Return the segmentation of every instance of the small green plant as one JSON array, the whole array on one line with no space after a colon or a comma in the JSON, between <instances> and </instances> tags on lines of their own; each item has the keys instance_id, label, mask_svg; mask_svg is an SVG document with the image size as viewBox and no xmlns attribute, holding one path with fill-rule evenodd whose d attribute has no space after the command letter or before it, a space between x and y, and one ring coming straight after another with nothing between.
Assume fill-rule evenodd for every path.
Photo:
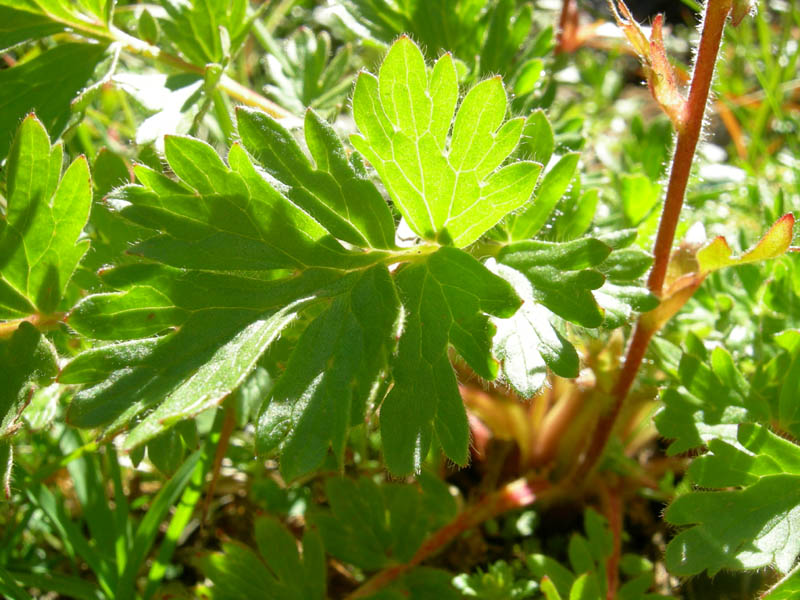
<instances>
[{"instance_id":1,"label":"small green plant","mask_svg":"<svg viewBox=\"0 0 800 600\"><path fill-rule=\"evenodd\" d=\"M566 0L558 20L527 2L277 2L256 10L245 0L146 4L56 0L0 1L0 45L7 68L0 70L0 157L0 456L6 500L0 515L0 592L14 600L48 593L76 598L447 598L646 599L674 596L672 577L755 571L760 597L778 600L797 594L800 344L797 332L800 280L792 245L797 189L784 188L762 209L774 182L754 177L771 169L798 177L794 144L740 168L712 163L713 147L699 149L726 24L748 28L751 1L707 0L687 90L667 53L661 16L646 34L621 0L608 5L633 50L658 109L632 117L620 95L626 81L603 52L598 25L581 25L578 6ZM755 149L783 141L768 125L769 107L790 123L786 69L769 58L769 100L756 109ZM741 161L750 158L724 105L721 112ZM685 222L684 204L713 234L711 241ZM728 54L747 44L747 28L730 33ZM741 85L727 74L720 77L724 103ZM722 229L718 212L743 219L739 230ZM770 38L763 12L754 19L764 45ZM585 535L576 532L569 516L582 515Z\"/></svg>"}]
</instances>

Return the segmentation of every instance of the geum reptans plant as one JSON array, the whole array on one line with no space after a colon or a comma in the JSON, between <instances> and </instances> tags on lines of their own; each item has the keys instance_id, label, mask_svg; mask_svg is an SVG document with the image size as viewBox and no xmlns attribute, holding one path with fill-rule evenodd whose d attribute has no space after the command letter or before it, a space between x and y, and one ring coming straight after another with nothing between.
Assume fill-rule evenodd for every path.
<instances>
[{"instance_id":1,"label":"geum reptans plant","mask_svg":"<svg viewBox=\"0 0 800 600\"><path fill-rule=\"evenodd\" d=\"M25 599L34 588L82 598L150 598L183 560L175 551L218 506L211 501L230 459L262 487L247 493L276 513L248 520L257 551L230 537L185 561L203 575L191 591L217 598L436 597L655 598L653 564L624 550L626 504L646 492L669 505L663 518L678 529L666 548L665 565L676 576L770 567L775 572L772 600L797 594L800 352L798 333L787 324L764 359L708 347L670 321L688 303L702 304L731 271L745 279L748 310L761 298L773 308L790 295L792 262L784 260L760 293L761 263L782 256L791 246L794 217L785 211L750 250L735 256L725 238L675 244L725 23L741 24L752 7L745 0L707 0L693 73L685 92L665 50L663 20L655 18L649 39L623 2L610 3L613 15L639 57L648 86L676 133L660 222L653 218L661 173L609 173L608 191L583 167L574 117L551 124L543 108L557 112L555 71L600 29L579 25L576 4L564 1L561 23L574 28L529 35L536 22L532 8L509 0L445 2L442 16L434 4L352 0L317 11L332 29L298 29L278 43L278 21L296 19L291 2L269 3L265 16L245 2L177 2L116 8L111 2L0 1L0 48L9 50L53 36L70 37L0 71L0 82L13 92L0 101L0 154L5 154L0 268L0 451L6 495L26 503L20 521L3 533L4 547L15 548L28 524L59 543L74 573L92 572L92 579L30 567L37 553L0 552L0 593ZM564 542L567 567L534 545L460 578L424 562L466 531L521 508L566 505L585 504L585 531ZM127 133L142 144L155 140L153 155L139 148L134 168L109 148L65 161L63 143L91 145L86 123L105 123L95 107L115 85L138 102L160 91L147 119ZM357 73L350 103L355 129L346 146L330 122L345 106L349 77L369 53L355 43L332 54L331 37L356 30L389 47L376 72ZM677 492L639 449L656 436L647 426L654 406L657 431L668 440L669 474L682 472L675 456L698 452ZM234 78L251 34L266 50L263 97ZM138 476L119 461L141 462L145 449L152 465L171 478L154 493L128 500ZM50 435L55 457L14 469L14 449ZM610 207L617 175L623 182L621 217L594 215L596 206ZM467 466L483 479L475 489L438 475ZM135 72L142 59L179 71L169 77ZM523 514L504 525L531 539ZM66 466L75 490L50 483ZM52 94L43 94L36 82L57 77ZM655 249L648 253L645 219L653 224ZM454 498L452 481L461 484L464 503ZM345 592L330 573L346 574Z\"/></svg>"}]
</instances>

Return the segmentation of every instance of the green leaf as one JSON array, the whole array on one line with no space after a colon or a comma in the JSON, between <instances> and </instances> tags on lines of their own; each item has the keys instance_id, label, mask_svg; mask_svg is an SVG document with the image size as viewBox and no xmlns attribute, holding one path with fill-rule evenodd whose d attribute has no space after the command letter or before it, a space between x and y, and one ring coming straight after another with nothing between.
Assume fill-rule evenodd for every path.
<instances>
[{"instance_id":1,"label":"green leaf","mask_svg":"<svg viewBox=\"0 0 800 600\"><path fill-rule=\"evenodd\" d=\"M0 4L0 51L5 51L14 46L32 39L39 39L64 30L65 26L40 13L17 9L12 6Z\"/></svg>"},{"instance_id":2,"label":"green leaf","mask_svg":"<svg viewBox=\"0 0 800 600\"><path fill-rule=\"evenodd\" d=\"M16 421L37 387L48 385L54 378L58 371L57 355L53 346L36 328L23 321L8 340L0 340L0 439L12 434L18 426Z\"/></svg>"},{"instance_id":3,"label":"green leaf","mask_svg":"<svg viewBox=\"0 0 800 600\"><path fill-rule=\"evenodd\" d=\"M333 54L331 37L327 31L314 32L306 27L299 27L279 45L269 37L268 53L264 58L264 65L272 83L264 88L266 95L294 114L300 114L310 107L326 116L335 116L343 107L351 90L355 69L351 44L343 44Z\"/></svg>"},{"instance_id":4,"label":"green leaf","mask_svg":"<svg viewBox=\"0 0 800 600\"><path fill-rule=\"evenodd\" d=\"M5 226L0 233L0 316L18 316L38 311L47 315L55 311L78 264L88 248L88 241L79 241L82 230L87 221L91 203L91 185L87 161L82 157L77 158L61 177L62 150L60 144L52 148L43 125L31 114L23 122L16 136L7 162L6 177L8 197Z\"/></svg>"},{"instance_id":5,"label":"green leaf","mask_svg":"<svg viewBox=\"0 0 800 600\"><path fill-rule=\"evenodd\" d=\"M654 418L659 431L664 436L673 440L668 449L668 454L673 455L699 446L741 422L752 422L769 419L769 408L761 397L746 386L741 385L742 375L738 373L729 357L723 357L724 350L719 349L715 351L717 366L713 370L693 355L683 354L678 369L678 377L684 389L668 388L662 392L663 406ZM736 384L731 387L728 382Z\"/></svg>"},{"instance_id":6,"label":"green leaf","mask_svg":"<svg viewBox=\"0 0 800 600\"><path fill-rule=\"evenodd\" d=\"M85 0L79 4L66 0L0 0L0 51L4 51L10 47L29 40L34 40L67 30L71 30L95 39L102 39L108 37L106 23L110 22L111 13L113 9L113 2L105 0Z\"/></svg>"},{"instance_id":7,"label":"green leaf","mask_svg":"<svg viewBox=\"0 0 800 600\"><path fill-rule=\"evenodd\" d=\"M342 272L329 269L308 269L295 276L275 279L264 279L224 273L186 270L155 264L134 264L103 271L101 277L104 283L121 291L91 295L80 301L69 314L67 319L71 327L90 338L113 340L144 338L179 326L203 313L212 314L221 311L252 311L253 318L267 311L282 308L298 298L309 295L339 279Z\"/></svg>"},{"instance_id":8,"label":"green leaf","mask_svg":"<svg viewBox=\"0 0 800 600\"><path fill-rule=\"evenodd\" d=\"M160 20L161 26L170 42L176 45L188 60L197 65L204 66L209 63L223 63L238 50L246 37L257 13L249 12L247 0L232 0L228 2L208 2L204 0L179 1L175 0L161 0L160 3L166 10L168 17Z\"/></svg>"},{"instance_id":9,"label":"green leaf","mask_svg":"<svg viewBox=\"0 0 800 600\"><path fill-rule=\"evenodd\" d=\"M509 234L511 240L526 240L535 236L540 231L547 221L559 200L563 196L574 176L580 156L578 153L570 153L562 157L545 175L537 190L532 204L522 212L509 218Z\"/></svg>"},{"instance_id":10,"label":"green leaf","mask_svg":"<svg viewBox=\"0 0 800 600\"><path fill-rule=\"evenodd\" d=\"M35 111L51 136L56 137L61 134L70 115L70 103L86 85L105 52L105 46L96 44L61 43L32 59L9 69L0 70L0 88L4 89L0 102L0 156L5 156L10 146L13 133L25 115Z\"/></svg>"},{"instance_id":11,"label":"green leaf","mask_svg":"<svg viewBox=\"0 0 800 600\"><path fill-rule=\"evenodd\" d=\"M499 366L490 353L494 329L487 315L506 317L512 315L521 304L510 283L493 274L476 260L462 251L446 247L440 249L425 260L405 266L395 278L406 313L404 327L393 368L394 386L382 404L380 416L382 438L387 465L394 474L405 474L419 469L421 460L425 456L434 432L446 455L458 465L467 462L469 436L466 416L447 351L451 343L477 374L487 379L495 379Z\"/></svg>"},{"instance_id":12,"label":"green leaf","mask_svg":"<svg viewBox=\"0 0 800 600\"><path fill-rule=\"evenodd\" d=\"M222 551L203 555L197 561L201 572L215 584L209 591L213 600L237 600L264 596L289 600L321 600L325 599L325 557L319 534L309 529L304 533L302 542L303 554L299 554L294 536L274 518L262 515L255 521L255 537L259 554L236 541L223 544Z\"/></svg>"},{"instance_id":13,"label":"green leaf","mask_svg":"<svg viewBox=\"0 0 800 600\"><path fill-rule=\"evenodd\" d=\"M133 537L132 545L127 554L127 559L123 570L120 574L115 597L121 600L132 600L135 596L135 583L137 575L147 559L164 519L192 478L196 464L201 458L202 450L197 450L187 458L174 475L160 489L152 501L144 517L139 524Z\"/></svg>"},{"instance_id":14,"label":"green leaf","mask_svg":"<svg viewBox=\"0 0 800 600\"><path fill-rule=\"evenodd\" d=\"M622 202L622 210L628 226L636 227L650 214L660 198L661 192L661 185L652 182L645 174L623 174L620 179L620 195Z\"/></svg>"},{"instance_id":15,"label":"green leaf","mask_svg":"<svg viewBox=\"0 0 800 600\"><path fill-rule=\"evenodd\" d=\"M184 183L178 184L144 167L137 169L137 176L144 185L130 185L119 189L108 198L108 203L128 220L156 230L159 234L136 245L131 251L173 266L209 270L262 270L278 268L303 268L311 266L347 266L354 263L375 261L378 257L348 252L330 236L326 230L266 181L240 146L234 144L228 156L229 168L209 145L196 139L168 135L165 141L165 156L170 166Z\"/></svg>"},{"instance_id":16,"label":"green leaf","mask_svg":"<svg viewBox=\"0 0 800 600\"><path fill-rule=\"evenodd\" d=\"M596 327L602 324L604 317L591 292L601 287L606 280L600 272L585 268L602 263L611 251L610 247L602 242L592 239L583 239L561 244L535 241L514 243L503 248L497 257L498 261L523 273L531 284L534 298L547 309L566 320L588 327Z\"/></svg>"},{"instance_id":17,"label":"green leaf","mask_svg":"<svg viewBox=\"0 0 800 600\"><path fill-rule=\"evenodd\" d=\"M518 144L524 126L521 118L503 122L507 108L507 98L501 81L497 77L483 81L472 88L463 99L454 120L453 116L458 98L457 76L452 57L447 53L438 60L429 75L422 53L408 37L403 36L393 44L381 67L378 79L364 71L358 76L353 99L354 118L361 134L352 136L352 143L375 167L392 199L413 231L425 239L462 247L476 240L508 213L522 206L529 200L541 167L533 162L515 162L497 170Z\"/></svg>"},{"instance_id":18,"label":"green leaf","mask_svg":"<svg viewBox=\"0 0 800 600\"><path fill-rule=\"evenodd\" d=\"M329 553L343 561L367 570L374 570L398 561L408 561L415 553L429 531L439 523L439 514L430 510L436 498L428 489L412 484L386 484L379 486L368 478L362 477L356 481L346 478L329 478L324 485L330 509L316 511L310 515L310 520L319 530Z\"/></svg>"},{"instance_id":19,"label":"green leaf","mask_svg":"<svg viewBox=\"0 0 800 600\"><path fill-rule=\"evenodd\" d=\"M524 398L531 398L546 381L546 365L561 377L576 378L579 370L579 357L574 347L558 333L551 323L551 312L536 302L531 284L522 273L504 265L490 262L488 268L511 283L523 303L521 307L512 317L505 319L493 318L492 321L497 329L493 342L494 352L501 362L501 377Z\"/></svg>"},{"instance_id":20,"label":"green leaf","mask_svg":"<svg viewBox=\"0 0 800 600\"><path fill-rule=\"evenodd\" d=\"M627 246L633 241L635 230L629 230L627 234L623 232L617 233L617 240L613 241L614 250L605 261L596 267L606 276L606 283L594 293L598 303L605 311L604 327L611 329L622 326L632 317L634 311L642 313L655 309L659 304L659 299L650 292L640 279L647 271L654 260L650 254L640 249Z\"/></svg>"},{"instance_id":21,"label":"green leaf","mask_svg":"<svg viewBox=\"0 0 800 600\"><path fill-rule=\"evenodd\" d=\"M271 176L287 186L286 197L295 204L305 210L338 238L360 247L390 248L394 246L394 223L388 206L372 183L355 172L338 137L331 127L310 110L306 112L305 125L306 141L316 164L314 168L290 133L271 117L262 112L240 109L237 113L238 126L243 145L248 151Z\"/></svg>"},{"instance_id":22,"label":"green leaf","mask_svg":"<svg viewBox=\"0 0 800 600\"><path fill-rule=\"evenodd\" d=\"M762 600L792 600L800 594L800 565L792 570L788 575L771 588L762 596Z\"/></svg>"},{"instance_id":23,"label":"green leaf","mask_svg":"<svg viewBox=\"0 0 800 600\"><path fill-rule=\"evenodd\" d=\"M698 251L696 256L701 272L708 272L731 266L761 261L780 256L786 252L791 244L793 232L794 218L793 213L787 213L772 225L755 246L737 258L731 258L732 252L725 238L720 236L714 239L710 244Z\"/></svg>"},{"instance_id":24,"label":"green leaf","mask_svg":"<svg viewBox=\"0 0 800 600\"><path fill-rule=\"evenodd\" d=\"M265 454L280 445L282 451L280 467L285 479L290 480L313 470L323 462L330 445L341 463L348 429L352 423L363 417L372 387L387 359L387 349L393 342L400 307L394 285L386 268L380 265L352 278L348 289L334 298L327 309L306 328L296 345L287 367L262 408L257 427L257 450Z\"/></svg>"},{"instance_id":25,"label":"green leaf","mask_svg":"<svg viewBox=\"0 0 800 600\"><path fill-rule=\"evenodd\" d=\"M771 433L768 429L757 425L739 425L733 444L714 439L709 445L709 450L698 467L693 467L690 475L697 485L705 487L723 487L726 491L695 491L678 497L666 511L665 519L673 525L691 525L673 539L667 547L666 559L668 568L675 575L691 575L706 570L712 576L722 569L753 569L773 565L782 573L789 572L800 552L800 470L800 447Z\"/></svg>"},{"instance_id":26,"label":"green leaf","mask_svg":"<svg viewBox=\"0 0 800 600\"><path fill-rule=\"evenodd\" d=\"M553 153L555 146L555 142L553 129L544 111L539 108L530 114L526 119L522 135L522 140L520 144L520 149L530 156L530 159L543 165L547 165Z\"/></svg>"}]
</instances>

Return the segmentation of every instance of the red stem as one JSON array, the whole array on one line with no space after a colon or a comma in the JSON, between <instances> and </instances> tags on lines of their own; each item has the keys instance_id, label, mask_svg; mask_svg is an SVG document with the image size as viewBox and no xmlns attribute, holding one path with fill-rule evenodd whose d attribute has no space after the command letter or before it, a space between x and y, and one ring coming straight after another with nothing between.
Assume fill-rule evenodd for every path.
<instances>
[{"instance_id":1,"label":"red stem","mask_svg":"<svg viewBox=\"0 0 800 600\"><path fill-rule=\"evenodd\" d=\"M607 586L607 600L612 600L616 598L619 585L619 563L621 558L623 519L623 507L620 487L604 489L603 498L603 507L613 538L612 554L608 557L606 564Z\"/></svg>"},{"instance_id":2,"label":"red stem","mask_svg":"<svg viewBox=\"0 0 800 600\"><path fill-rule=\"evenodd\" d=\"M463 511L452 521L431 535L422 545L408 562L389 567L379 572L348 596L345 600L354 600L370 596L402 575L442 548L462 533L492 518L511 510L528 506L541 499L549 492L555 490L548 481L532 481L527 478L520 478L504 486Z\"/></svg>"},{"instance_id":3,"label":"red stem","mask_svg":"<svg viewBox=\"0 0 800 600\"><path fill-rule=\"evenodd\" d=\"M654 248L654 264L648 279L648 288L657 296L661 296L672 247L696 148L701 133L710 88L725 23L732 6L732 0L708 0L702 28L701 38L694 69L682 127L678 134L665 202ZM648 326L645 315L640 316L629 344L621 372L612 394L613 403L610 411L599 420L589 448L576 468L571 479L576 482L582 481L597 463L605 448L641 365L650 341L660 326Z\"/></svg>"},{"instance_id":4,"label":"red stem","mask_svg":"<svg viewBox=\"0 0 800 600\"><path fill-rule=\"evenodd\" d=\"M694 156L701 132L710 89L724 27L732 5L732 0L708 0L699 47L692 77L688 100L685 109L684 127L678 135L667 192L654 248L655 261L648 280L648 288L660 297L664 281Z\"/></svg>"}]
</instances>

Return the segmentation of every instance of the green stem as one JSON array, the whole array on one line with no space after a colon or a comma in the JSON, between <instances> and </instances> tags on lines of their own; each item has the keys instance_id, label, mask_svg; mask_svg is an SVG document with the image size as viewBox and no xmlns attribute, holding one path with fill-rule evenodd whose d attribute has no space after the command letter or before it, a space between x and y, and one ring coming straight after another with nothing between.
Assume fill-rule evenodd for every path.
<instances>
[{"instance_id":1,"label":"green stem","mask_svg":"<svg viewBox=\"0 0 800 600\"><path fill-rule=\"evenodd\" d=\"M163 51L159 48L126 33L113 26L106 31L96 31L92 29L78 29L79 34L96 40L110 42L118 42L126 52L137 55L178 69L185 72L194 73L201 76L205 74L205 66L198 66L186 61L179 57ZM244 104L258 108L278 119L293 116L290 112L224 74L216 87L236 100Z\"/></svg>"}]
</instances>

